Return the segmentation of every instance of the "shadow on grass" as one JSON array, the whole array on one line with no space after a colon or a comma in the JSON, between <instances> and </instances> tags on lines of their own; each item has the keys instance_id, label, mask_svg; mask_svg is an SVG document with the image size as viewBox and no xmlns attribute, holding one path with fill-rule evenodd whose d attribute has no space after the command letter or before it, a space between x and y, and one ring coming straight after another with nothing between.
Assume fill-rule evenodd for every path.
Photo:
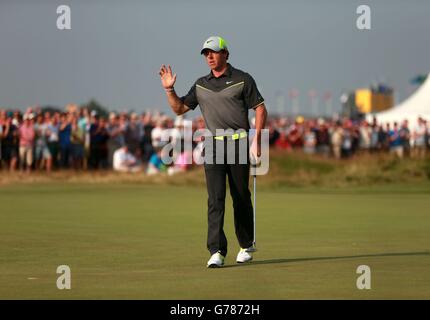
<instances>
[{"instance_id":1,"label":"shadow on grass","mask_svg":"<svg viewBox=\"0 0 430 320\"><path fill-rule=\"evenodd\" d=\"M345 256L318 257L282 259L257 260L250 263L229 265L224 266L224 268L239 267L251 266L255 265L276 264L289 263L310 261L329 260L352 259L358 258L381 257L409 256L429 255L430 257L430 252L402 252L398 253L391 253L369 254Z\"/></svg>"}]
</instances>

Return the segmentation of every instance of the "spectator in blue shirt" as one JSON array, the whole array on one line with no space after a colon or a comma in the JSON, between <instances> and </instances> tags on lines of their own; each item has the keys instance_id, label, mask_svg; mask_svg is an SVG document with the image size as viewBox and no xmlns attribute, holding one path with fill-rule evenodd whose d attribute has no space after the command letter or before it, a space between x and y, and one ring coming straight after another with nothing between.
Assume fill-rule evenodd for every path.
<instances>
[{"instance_id":1,"label":"spectator in blue shirt","mask_svg":"<svg viewBox=\"0 0 430 320\"><path fill-rule=\"evenodd\" d=\"M403 143L402 138L397 122L394 122L394 124L393 129L389 131L390 152L395 154L398 158L403 158Z\"/></svg>"},{"instance_id":2,"label":"spectator in blue shirt","mask_svg":"<svg viewBox=\"0 0 430 320\"><path fill-rule=\"evenodd\" d=\"M71 135L71 115L66 115L68 114L63 113L60 117L59 139L60 157L60 161L61 167L66 168L70 167L69 166L69 162L71 150L71 143L70 139Z\"/></svg>"}]
</instances>

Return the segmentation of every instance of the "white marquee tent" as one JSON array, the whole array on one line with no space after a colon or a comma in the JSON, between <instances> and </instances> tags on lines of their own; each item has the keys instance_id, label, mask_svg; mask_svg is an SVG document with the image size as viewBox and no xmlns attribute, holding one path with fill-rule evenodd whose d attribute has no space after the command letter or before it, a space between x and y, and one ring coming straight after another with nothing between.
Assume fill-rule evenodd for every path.
<instances>
[{"instance_id":1,"label":"white marquee tent","mask_svg":"<svg viewBox=\"0 0 430 320\"><path fill-rule=\"evenodd\" d=\"M379 123L392 123L396 121L400 124L403 120L407 119L412 126L416 124L417 120L420 116L430 122L430 73L427 78L423 84L408 98L398 105L388 110L376 113L368 114L367 117L367 121L371 122L374 116Z\"/></svg>"}]
</instances>

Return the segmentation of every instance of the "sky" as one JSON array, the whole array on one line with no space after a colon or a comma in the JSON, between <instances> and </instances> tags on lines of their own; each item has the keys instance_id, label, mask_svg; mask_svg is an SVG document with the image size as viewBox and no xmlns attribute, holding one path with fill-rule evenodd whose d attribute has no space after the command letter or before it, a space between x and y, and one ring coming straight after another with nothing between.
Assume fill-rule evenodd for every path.
<instances>
[{"instance_id":1,"label":"sky","mask_svg":"<svg viewBox=\"0 0 430 320\"><path fill-rule=\"evenodd\" d=\"M122 1L94 0L0 0L0 108L22 108L34 105L64 106L69 103L83 104L93 98L111 110L141 111L158 109L171 114L157 74L161 64L170 64L177 75L176 90L180 96L185 94L197 78L210 72L199 51L205 39L212 35L222 35L227 41L230 53L229 62L235 67L249 73L253 76L270 112L280 109L291 110L292 103L288 97L288 92L293 89L299 90L299 112L308 113L312 108L308 94L311 89L317 93L318 108L323 108L322 96L328 91L332 93L332 110L340 110L339 98L342 93L382 81L395 88L395 98L399 103L417 88L408 83L413 76L429 72L430 43L428 33L430 29L430 1L412 0L297 0L292 1L224 0L211 1L197 0ZM367 4L371 10L371 30L359 30L356 25L358 5ZM71 30L57 30L58 5L68 5L71 10ZM285 97L282 105L280 95Z\"/></svg>"}]
</instances>

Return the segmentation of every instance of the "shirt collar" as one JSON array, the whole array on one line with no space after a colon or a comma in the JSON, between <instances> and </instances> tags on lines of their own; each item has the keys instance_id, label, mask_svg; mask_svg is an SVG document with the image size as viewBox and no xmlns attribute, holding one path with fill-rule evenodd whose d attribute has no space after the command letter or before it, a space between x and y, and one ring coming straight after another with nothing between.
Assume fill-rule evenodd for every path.
<instances>
[{"instance_id":1,"label":"shirt collar","mask_svg":"<svg viewBox=\"0 0 430 320\"><path fill-rule=\"evenodd\" d=\"M227 77L231 77L232 73L232 67L228 62L227 64L227 68L225 72L219 77L217 78L220 78L224 76ZM215 78L215 77L212 72L212 71L206 76L207 80L209 80L213 78Z\"/></svg>"}]
</instances>

